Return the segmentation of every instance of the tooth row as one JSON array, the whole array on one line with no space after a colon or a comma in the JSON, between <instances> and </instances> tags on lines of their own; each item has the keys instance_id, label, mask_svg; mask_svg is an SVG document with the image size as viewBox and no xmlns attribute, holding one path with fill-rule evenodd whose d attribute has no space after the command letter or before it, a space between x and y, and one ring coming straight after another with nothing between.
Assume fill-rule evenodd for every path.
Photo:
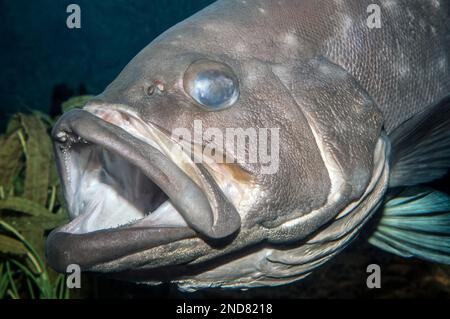
<instances>
[{"instance_id":1,"label":"tooth row","mask_svg":"<svg viewBox=\"0 0 450 319\"><path fill-rule=\"evenodd\" d=\"M62 143L65 143L65 147L70 147L74 144L77 143L81 143L88 144L88 141L81 137L77 135L68 133L64 131L61 131L56 134L56 136L57 140Z\"/></svg>"}]
</instances>

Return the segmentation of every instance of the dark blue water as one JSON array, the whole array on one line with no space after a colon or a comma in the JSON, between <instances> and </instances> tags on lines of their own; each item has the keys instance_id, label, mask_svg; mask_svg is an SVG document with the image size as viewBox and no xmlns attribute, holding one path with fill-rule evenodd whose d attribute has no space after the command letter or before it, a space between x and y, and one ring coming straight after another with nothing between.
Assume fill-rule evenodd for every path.
<instances>
[{"instance_id":1,"label":"dark blue water","mask_svg":"<svg viewBox=\"0 0 450 319\"><path fill-rule=\"evenodd\" d=\"M20 111L35 109L49 112L52 105L72 94L87 93L98 94L112 81L131 58L158 35L173 25L213 2L212 0L45 0L0 0L0 119L4 126L7 115ZM65 10L70 3L77 3L81 9L81 29L67 29L66 22L68 15Z\"/></svg>"}]
</instances>

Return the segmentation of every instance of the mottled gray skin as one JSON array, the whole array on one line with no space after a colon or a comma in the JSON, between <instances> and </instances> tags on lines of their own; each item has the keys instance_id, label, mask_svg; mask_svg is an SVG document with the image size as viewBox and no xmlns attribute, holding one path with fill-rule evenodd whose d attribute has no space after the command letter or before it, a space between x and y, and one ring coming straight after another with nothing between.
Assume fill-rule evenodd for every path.
<instances>
[{"instance_id":1,"label":"mottled gray skin","mask_svg":"<svg viewBox=\"0 0 450 319\"><path fill-rule=\"evenodd\" d=\"M221 287L248 287L286 283L301 278L344 248L379 205L388 186L390 142L387 136L409 118L438 102L450 92L450 43L449 3L442 0L405 1L343 0L280 0L221 0L167 31L136 56L117 78L91 105L125 104L143 119L169 132L178 127L192 128L194 119L202 120L204 127L280 127L280 168L276 175L262 175L258 164L243 167L254 179L253 187L260 189L260 194L246 214L241 216L241 228L231 242L218 247L200 238L184 239L125 256L89 268L95 271L126 271L125 278L147 282L174 280L187 289L216 286ZM240 82L240 98L233 107L219 112L205 112L184 92L182 84L184 72L191 63L202 58L222 62L232 67ZM373 2L381 6L381 29L370 29L367 25L367 6ZM148 86L156 82L164 84L164 92L149 97L146 93ZM240 255L226 255L237 251ZM182 264L187 266L167 267Z\"/></svg>"}]
</instances>

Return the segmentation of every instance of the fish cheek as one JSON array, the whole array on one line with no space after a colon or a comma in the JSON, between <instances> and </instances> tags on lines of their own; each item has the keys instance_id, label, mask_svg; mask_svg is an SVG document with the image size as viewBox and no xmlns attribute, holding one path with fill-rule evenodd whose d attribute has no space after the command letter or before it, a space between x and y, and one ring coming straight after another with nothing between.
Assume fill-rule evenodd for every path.
<instances>
[{"instance_id":1,"label":"fish cheek","mask_svg":"<svg viewBox=\"0 0 450 319\"><path fill-rule=\"evenodd\" d=\"M254 88L246 101L245 108L248 114L246 120L259 128L263 128L278 134L269 133L270 139L265 143L265 147L258 148L259 155L264 155L264 160L253 166L252 172L259 190L258 198L245 218L250 226L258 224L268 228L273 228L285 221L307 213L322 206L325 202L330 188L329 178L312 133L305 118L286 88L268 74L266 74L260 84ZM268 158L273 163L266 163ZM275 169L268 169L269 164ZM278 139L273 139L275 134ZM273 147L274 142L278 147ZM274 161L278 161L275 166Z\"/></svg>"}]
</instances>

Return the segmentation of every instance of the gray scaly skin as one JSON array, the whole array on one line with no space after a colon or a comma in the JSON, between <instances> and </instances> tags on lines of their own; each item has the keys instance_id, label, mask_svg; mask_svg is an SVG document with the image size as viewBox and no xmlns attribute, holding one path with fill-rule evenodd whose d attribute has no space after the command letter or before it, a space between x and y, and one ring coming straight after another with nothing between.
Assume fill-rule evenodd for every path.
<instances>
[{"instance_id":1,"label":"gray scaly skin","mask_svg":"<svg viewBox=\"0 0 450 319\"><path fill-rule=\"evenodd\" d=\"M441 0L405 1L327 0L221 0L167 31L138 54L104 92L86 106L85 111L66 114L55 127L56 150L61 159L68 140L60 137L70 131L88 141L108 145L117 152L130 154L146 146L103 122L119 123L103 113L102 120L91 114L110 107L112 113L130 114L166 133L181 127L193 130L193 120L202 120L203 128L214 127L223 130L230 127L280 127L280 161L278 173L272 175L262 174L260 164L243 164L236 168L233 182L242 186L248 195L238 204L227 198L213 178L200 168L205 184L199 187L205 194L215 214L217 228L208 228L187 209L191 229L150 235L143 230L119 233L113 229L97 235L68 235L59 229L50 236L48 251L50 263L62 272L69 263L79 263L86 271L121 272L120 277L130 280L153 283L171 279L187 290L208 287L228 287L237 288L284 284L302 278L343 249L356 235L382 202L388 187L391 145L389 135L404 122L425 109L433 106L450 93L450 43L449 2ZM193 62L202 59L216 61L229 66L239 79L240 93L238 101L232 107L216 112L206 112L183 90L183 74ZM159 166L164 174L175 170L161 159L146 164L146 155L156 157L151 151L133 159L164 185L154 167ZM381 7L381 29L369 28L367 8L373 2ZM158 84L157 94L147 95L148 87ZM195 193L193 202L203 203L203 195ZM60 162L62 180L66 173ZM215 243L223 237L228 237L224 243ZM199 229L205 231L198 237Z\"/></svg>"}]
</instances>

